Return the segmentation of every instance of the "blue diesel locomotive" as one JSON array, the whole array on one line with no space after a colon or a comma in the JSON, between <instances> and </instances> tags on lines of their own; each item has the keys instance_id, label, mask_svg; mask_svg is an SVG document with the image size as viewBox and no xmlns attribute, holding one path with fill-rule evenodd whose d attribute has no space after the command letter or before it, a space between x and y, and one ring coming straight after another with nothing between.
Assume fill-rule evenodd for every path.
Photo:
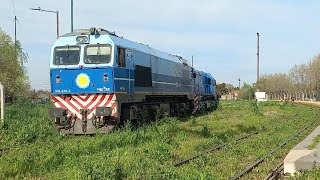
<instances>
[{"instance_id":1,"label":"blue diesel locomotive","mask_svg":"<svg viewBox=\"0 0 320 180\"><path fill-rule=\"evenodd\" d=\"M49 110L58 128L65 133L72 134L93 134L97 132L107 133L120 124L126 121L137 122L154 119L157 113L166 113L171 116L186 115L216 108L218 103L216 91L216 81L210 74L196 70L188 64L188 61L178 56L169 54L153 49L146 45L138 43L119 37L114 33L98 28L90 28L76 31L61 36L52 47L52 54L50 64L51 97L55 107Z\"/></svg>"}]
</instances>

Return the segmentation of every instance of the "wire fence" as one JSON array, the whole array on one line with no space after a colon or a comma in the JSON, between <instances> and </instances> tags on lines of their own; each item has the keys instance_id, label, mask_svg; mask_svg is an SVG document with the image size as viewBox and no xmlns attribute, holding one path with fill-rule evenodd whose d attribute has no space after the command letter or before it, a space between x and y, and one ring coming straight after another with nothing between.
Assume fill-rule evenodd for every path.
<instances>
[{"instance_id":1,"label":"wire fence","mask_svg":"<svg viewBox=\"0 0 320 180\"><path fill-rule=\"evenodd\" d=\"M268 93L268 99L271 100L287 100L291 99L305 101L319 101L320 99L320 94L316 92L299 92L295 93L285 92L283 93Z\"/></svg>"},{"instance_id":2,"label":"wire fence","mask_svg":"<svg viewBox=\"0 0 320 180\"><path fill-rule=\"evenodd\" d=\"M291 100L310 101L320 101L320 93L319 93L315 91L308 92L308 91L306 92L298 92L292 93L292 92L274 93L266 93L266 95L265 99L268 100ZM240 95L237 93L233 92L225 95L222 95L220 99L225 100L233 100L242 99L241 95ZM254 97L250 100L254 100L255 99Z\"/></svg>"}]
</instances>

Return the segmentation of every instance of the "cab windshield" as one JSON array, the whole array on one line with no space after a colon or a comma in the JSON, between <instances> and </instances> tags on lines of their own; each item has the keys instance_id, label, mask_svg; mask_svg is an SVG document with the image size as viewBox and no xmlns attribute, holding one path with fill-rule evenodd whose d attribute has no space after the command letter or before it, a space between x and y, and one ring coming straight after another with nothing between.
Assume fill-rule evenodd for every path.
<instances>
[{"instance_id":1,"label":"cab windshield","mask_svg":"<svg viewBox=\"0 0 320 180\"><path fill-rule=\"evenodd\" d=\"M78 46L60 46L62 47L57 47L54 49L54 53L53 64L56 65L75 65L79 64L80 56L80 47Z\"/></svg>"},{"instance_id":2,"label":"cab windshield","mask_svg":"<svg viewBox=\"0 0 320 180\"><path fill-rule=\"evenodd\" d=\"M85 47L84 59L84 63L89 64L105 64L110 62L111 58L111 46L109 45L102 45L99 44L95 45L89 45Z\"/></svg>"}]
</instances>

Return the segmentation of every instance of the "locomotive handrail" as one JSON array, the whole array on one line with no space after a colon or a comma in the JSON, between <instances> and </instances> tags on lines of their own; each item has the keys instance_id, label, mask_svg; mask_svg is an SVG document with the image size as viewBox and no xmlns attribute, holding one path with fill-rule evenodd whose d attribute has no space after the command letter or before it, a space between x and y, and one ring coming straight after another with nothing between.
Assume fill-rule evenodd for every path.
<instances>
[{"instance_id":1,"label":"locomotive handrail","mask_svg":"<svg viewBox=\"0 0 320 180\"><path fill-rule=\"evenodd\" d=\"M128 92L128 97L130 102L131 100L131 66L130 68L131 62L131 57L128 57L128 66L129 66L128 68L129 74L128 73L129 76L128 86L129 84ZM132 67L133 69L133 66Z\"/></svg>"}]
</instances>

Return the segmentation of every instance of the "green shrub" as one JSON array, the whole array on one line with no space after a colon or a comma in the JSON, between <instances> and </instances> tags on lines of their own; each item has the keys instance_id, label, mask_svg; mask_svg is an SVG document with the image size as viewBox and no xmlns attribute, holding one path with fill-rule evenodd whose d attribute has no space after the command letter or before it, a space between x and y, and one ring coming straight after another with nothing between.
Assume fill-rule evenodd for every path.
<instances>
[{"instance_id":1,"label":"green shrub","mask_svg":"<svg viewBox=\"0 0 320 180\"><path fill-rule=\"evenodd\" d=\"M202 131L201 132L201 133L204 138L208 138L212 137L212 135L207 124L206 123L203 127Z\"/></svg>"}]
</instances>

